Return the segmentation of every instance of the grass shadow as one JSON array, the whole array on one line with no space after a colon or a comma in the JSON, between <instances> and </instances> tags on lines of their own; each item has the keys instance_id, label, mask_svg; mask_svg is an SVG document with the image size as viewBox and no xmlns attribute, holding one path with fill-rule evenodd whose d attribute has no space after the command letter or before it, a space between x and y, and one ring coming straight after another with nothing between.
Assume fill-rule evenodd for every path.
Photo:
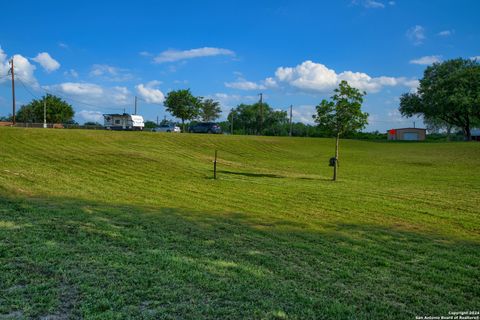
<instances>
[{"instance_id":1,"label":"grass shadow","mask_svg":"<svg viewBox=\"0 0 480 320\"><path fill-rule=\"evenodd\" d=\"M261 173L240 172L239 172L223 170L220 170L216 173L235 175L239 175L248 177L267 178L287 178L284 176L275 174Z\"/></svg>"},{"instance_id":2,"label":"grass shadow","mask_svg":"<svg viewBox=\"0 0 480 320\"><path fill-rule=\"evenodd\" d=\"M206 212L189 209L114 204L65 198L25 199L0 198L0 218L8 228L0 228L0 297L0 316L20 313L26 318L71 316L81 318L163 318L240 318L363 319L382 318L411 319L420 314L446 314L452 310L474 310L480 304L480 258L480 243L470 241L462 241L390 227L352 223L341 223L316 226L295 219L258 217L242 212Z\"/></svg>"}]
</instances>

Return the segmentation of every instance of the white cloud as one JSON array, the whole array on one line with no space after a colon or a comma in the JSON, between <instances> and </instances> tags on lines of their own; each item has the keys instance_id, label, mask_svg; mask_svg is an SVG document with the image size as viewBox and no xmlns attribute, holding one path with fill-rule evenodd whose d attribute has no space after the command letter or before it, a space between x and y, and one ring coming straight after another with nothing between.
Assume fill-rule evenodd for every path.
<instances>
[{"instance_id":1,"label":"white cloud","mask_svg":"<svg viewBox=\"0 0 480 320\"><path fill-rule=\"evenodd\" d=\"M370 0L365 0L364 2L364 6L367 8L385 8L385 5L382 3L378 1Z\"/></svg>"},{"instance_id":2,"label":"white cloud","mask_svg":"<svg viewBox=\"0 0 480 320\"><path fill-rule=\"evenodd\" d=\"M25 82L34 86L38 86L38 82L34 76L34 72L36 68L35 66L30 63L28 59L20 55L14 55L13 57L15 69L15 76Z\"/></svg>"},{"instance_id":3,"label":"white cloud","mask_svg":"<svg viewBox=\"0 0 480 320\"><path fill-rule=\"evenodd\" d=\"M369 114L368 119L368 125L370 126L374 126L378 124L380 117L378 115L374 114Z\"/></svg>"},{"instance_id":4,"label":"white cloud","mask_svg":"<svg viewBox=\"0 0 480 320\"><path fill-rule=\"evenodd\" d=\"M7 55L0 46L0 62L3 64L6 60L7 62Z\"/></svg>"},{"instance_id":5,"label":"white cloud","mask_svg":"<svg viewBox=\"0 0 480 320\"><path fill-rule=\"evenodd\" d=\"M244 90L263 90L269 88L276 88L278 85L275 79L271 77L269 77L259 83L249 81L245 79L240 76L237 80L238 81L230 82L226 82L224 83L226 87L235 89Z\"/></svg>"},{"instance_id":6,"label":"white cloud","mask_svg":"<svg viewBox=\"0 0 480 320\"><path fill-rule=\"evenodd\" d=\"M299 106L294 106L292 109L292 121L295 122L301 122L307 124L314 124L314 120L312 116L316 113L316 109L314 105L301 105Z\"/></svg>"},{"instance_id":7,"label":"white cloud","mask_svg":"<svg viewBox=\"0 0 480 320\"><path fill-rule=\"evenodd\" d=\"M241 101L245 101L249 102L258 100L258 96L254 95L239 95L235 94L219 93L215 93L215 94L207 96L206 97L206 98L210 98L218 101L223 105L232 106L236 104L243 102Z\"/></svg>"},{"instance_id":8,"label":"white cloud","mask_svg":"<svg viewBox=\"0 0 480 320\"><path fill-rule=\"evenodd\" d=\"M145 84L140 84L136 86L135 87L139 96L143 99L148 103L155 103L160 104L164 102L165 96L161 90L157 88L156 87L161 83L158 81L151 81Z\"/></svg>"},{"instance_id":9,"label":"white cloud","mask_svg":"<svg viewBox=\"0 0 480 320\"><path fill-rule=\"evenodd\" d=\"M63 42L59 42L58 45L60 47L64 49L68 49L69 48L68 44L67 44Z\"/></svg>"},{"instance_id":10,"label":"white cloud","mask_svg":"<svg viewBox=\"0 0 480 320\"><path fill-rule=\"evenodd\" d=\"M63 83L47 86L43 86L46 90L59 95L74 105L78 103L93 105L100 107L123 106L132 103L132 96L129 90L125 87L120 86L108 87L103 87L97 84L81 82L65 82Z\"/></svg>"},{"instance_id":11,"label":"white cloud","mask_svg":"<svg viewBox=\"0 0 480 320\"><path fill-rule=\"evenodd\" d=\"M370 92L377 92L386 86L398 86L398 85L410 87L415 79L409 79L402 77L397 78L384 76L376 77L372 77L365 73L359 72L346 71L338 73L322 64L316 63L308 60L294 67L279 67L275 73L276 79L280 84L286 84L295 88L305 91L325 93L332 91L337 86L340 81L345 80L352 86L358 89Z\"/></svg>"},{"instance_id":12,"label":"white cloud","mask_svg":"<svg viewBox=\"0 0 480 320\"><path fill-rule=\"evenodd\" d=\"M83 122L93 122L102 123L103 121L103 113L98 111L82 110L77 112L76 111L76 116L80 118L82 121Z\"/></svg>"},{"instance_id":13,"label":"white cloud","mask_svg":"<svg viewBox=\"0 0 480 320\"><path fill-rule=\"evenodd\" d=\"M128 88L121 86L114 86L116 87L109 88L107 91L107 97L111 100L114 105L126 105L132 102L132 96Z\"/></svg>"},{"instance_id":14,"label":"white cloud","mask_svg":"<svg viewBox=\"0 0 480 320\"><path fill-rule=\"evenodd\" d=\"M129 74L127 69L123 69L116 67L104 64L94 64L90 72L90 77L100 77L104 80L108 81L119 82L127 81L133 78L133 75Z\"/></svg>"},{"instance_id":15,"label":"white cloud","mask_svg":"<svg viewBox=\"0 0 480 320\"><path fill-rule=\"evenodd\" d=\"M248 81L244 79L240 79L234 82L226 82L225 85L226 87L231 88L242 90L262 90L267 88L264 85L258 84L254 82Z\"/></svg>"},{"instance_id":16,"label":"white cloud","mask_svg":"<svg viewBox=\"0 0 480 320\"><path fill-rule=\"evenodd\" d=\"M177 50L167 50L161 53L154 58L154 62L157 63L173 62L183 60L196 58L201 57L205 57L222 55L226 55L233 56L234 52L230 50L221 48L207 47L202 47L204 48L199 48L181 51Z\"/></svg>"},{"instance_id":17,"label":"white cloud","mask_svg":"<svg viewBox=\"0 0 480 320\"><path fill-rule=\"evenodd\" d=\"M0 78L0 83L7 81L9 81L10 77L6 77L10 69L10 65L9 61L12 59L14 60L14 64L15 74L16 78L22 82L36 89L39 85L37 80L34 75L34 71L36 70L36 65L31 64L29 60L21 55L17 54L12 57L8 58L8 56L0 46L0 75L3 75Z\"/></svg>"},{"instance_id":18,"label":"white cloud","mask_svg":"<svg viewBox=\"0 0 480 320\"><path fill-rule=\"evenodd\" d=\"M2 76L6 76L10 69L10 64L9 62L12 58L14 62L14 66L15 74L16 78L25 83L33 87L38 87L38 82L34 75L34 72L36 68L35 65L31 64L29 60L21 55L17 54L10 59L8 58L6 54L0 46L0 73ZM0 83L3 82L8 81L8 77L0 77Z\"/></svg>"},{"instance_id":19,"label":"white cloud","mask_svg":"<svg viewBox=\"0 0 480 320\"><path fill-rule=\"evenodd\" d=\"M43 52L41 53L40 53L34 58L32 60L40 64L45 70L45 71L50 72L54 71L60 68L60 63L54 59L47 52Z\"/></svg>"},{"instance_id":20,"label":"white cloud","mask_svg":"<svg viewBox=\"0 0 480 320\"><path fill-rule=\"evenodd\" d=\"M360 5L366 8L371 9L385 8L385 4L383 2L374 0L352 0L351 4L352 3L354 5Z\"/></svg>"},{"instance_id":21,"label":"white cloud","mask_svg":"<svg viewBox=\"0 0 480 320\"><path fill-rule=\"evenodd\" d=\"M425 32L425 28L419 25L416 25L408 29L406 34L408 39L413 42L414 45L421 45L424 41L426 39Z\"/></svg>"},{"instance_id":22,"label":"white cloud","mask_svg":"<svg viewBox=\"0 0 480 320\"><path fill-rule=\"evenodd\" d=\"M104 92L103 88L96 84L88 83L67 82L56 85L55 88L66 94L79 95L79 96L83 95L87 95L93 97L100 97Z\"/></svg>"},{"instance_id":23,"label":"white cloud","mask_svg":"<svg viewBox=\"0 0 480 320\"><path fill-rule=\"evenodd\" d=\"M420 58L410 60L411 65L412 64L425 65L430 65L441 61L441 56L439 55L432 55L430 56L424 56Z\"/></svg>"},{"instance_id":24,"label":"white cloud","mask_svg":"<svg viewBox=\"0 0 480 320\"><path fill-rule=\"evenodd\" d=\"M441 31L437 34L438 36L447 37L453 35L454 31L455 30L445 30Z\"/></svg>"},{"instance_id":25,"label":"white cloud","mask_svg":"<svg viewBox=\"0 0 480 320\"><path fill-rule=\"evenodd\" d=\"M69 70L68 70L63 73L65 77L66 76L69 77L78 78L79 76L78 72L76 70L72 69L71 69Z\"/></svg>"},{"instance_id":26,"label":"white cloud","mask_svg":"<svg viewBox=\"0 0 480 320\"><path fill-rule=\"evenodd\" d=\"M480 56L473 56L469 58L472 60L476 60L480 62Z\"/></svg>"},{"instance_id":27,"label":"white cloud","mask_svg":"<svg viewBox=\"0 0 480 320\"><path fill-rule=\"evenodd\" d=\"M280 67L276 70L275 75L278 80L282 82L285 82L296 88L317 91L330 91L338 82L338 77L334 70L328 69L325 65L312 62L308 60L295 67Z\"/></svg>"},{"instance_id":28,"label":"white cloud","mask_svg":"<svg viewBox=\"0 0 480 320\"><path fill-rule=\"evenodd\" d=\"M339 74L338 78L340 81L344 80L348 82L351 86L364 91L375 92L379 91L382 86L382 80L378 79L374 79L365 73L348 71L346 71ZM390 85L390 82L385 82L386 85Z\"/></svg>"},{"instance_id":29,"label":"white cloud","mask_svg":"<svg viewBox=\"0 0 480 320\"><path fill-rule=\"evenodd\" d=\"M402 82L402 86L403 85L409 88L412 93L416 93L420 84L420 83L418 79L412 79L400 78Z\"/></svg>"},{"instance_id":30,"label":"white cloud","mask_svg":"<svg viewBox=\"0 0 480 320\"><path fill-rule=\"evenodd\" d=\"M264 80L264 85L268 88L276 88L278 85L277 81L273 78L271 77L269 77Z\"/></svg>"},{"instance_id":31,"label":"white cloud","mask_svg":"<svg viewBox=\"0 0 480 320\"><path fill-rule=\"evenodd\" d=\"M394 122L401 123L407 121L401 114L398 109L392 109L388 111L387 116L387 120L384 122L392 123L396 123Z\"/></svg>"}]
</instances>

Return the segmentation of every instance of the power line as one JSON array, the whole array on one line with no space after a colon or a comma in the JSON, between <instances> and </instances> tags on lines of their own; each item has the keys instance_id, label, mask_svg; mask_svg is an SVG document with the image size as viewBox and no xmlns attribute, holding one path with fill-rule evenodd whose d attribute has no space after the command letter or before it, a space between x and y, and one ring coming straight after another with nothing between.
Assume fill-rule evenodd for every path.
<instances>
[{"instance_id":1,"label":"power line","mask_svg":"<svg viewBox=\"0 0 480 320\"><path fill-rule=\"evenodd\" d=\"M23 81L17 76L16 78L21 84L26 91L35 99L39 99L39 97L37 96L29 90Z\"/></svg>"},{"instance_id":2,"label":"power line","mask_svg":"<svg viewBox=\"0 0 480 320\"><path fill-rule=\"evenodd\" d=\"M49 94L56 95L67 100L68 100L84 105L97 108L102 108L104 107L85 102L71 97L52 89L45 89L46 88L42 87L39 88ZM160 103L148 101L140 97L137 97L137 99L145 102L149 104L159 105L163 106L163 103ZM34 89L24 78L22 82L23 85L27 85ZM16 74L15 78L21 80L23 79L17 75ZM31 91L30 94L32 94ZM9 75L5 76L6 77ZM2 77L1 75L0 78Z\"/></svg>"},{"instance_id":3,"label":"power line","mask_svg":"<svg viewBox=\"0 0 480 320\"><path fill-rule=\"evenodd\" d=\"M39 88L44 91L45 91L45 93L53 95L56 95L66 100L70 100L80 104L86 105L92 107L98 108L102 108L102 107L84 102L70 97L60 93L54 90L49 89L49 90L46 89L42 87ZM22 84L24 84L26 83L22 81L20 77L16 76L17 77L15 78L20 80ZM27 84L28 85L32 88L33 88L31 85Z\"/></svg>"}]
</instances>

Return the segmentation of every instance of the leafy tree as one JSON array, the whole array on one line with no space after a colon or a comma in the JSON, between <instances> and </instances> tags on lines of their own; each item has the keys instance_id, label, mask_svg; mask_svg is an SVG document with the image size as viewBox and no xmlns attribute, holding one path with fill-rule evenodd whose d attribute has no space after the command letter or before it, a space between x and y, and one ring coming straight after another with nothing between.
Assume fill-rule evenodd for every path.
<instances>
[{"instance_id":1,"label":"leafy tree","mask_svg":"<svg viewBox=\"0 0 480 320\"><path fill-rule=\"evenodd\" d=\"M183 132L185 132L185 120L190 120L194 119L198 116L200 112L201 102L201 98L193 96L190 91L190 89L184 89L182 90L170 91L167 96L164 102L167 111L171 113L174 116L181 119L182 122Z\"/></svg>"},{"instance_id":2,"label":"leafy tree","mask_svg":"<svg viewBox=\"0 0 480 320\"><path fill-rule=\"evenodd\" d=\"M206 99L201 102L200 118L201 116L202 121L213 121L220 117L220 115L222 111L220 107L220 103L217 101L212 100L214 99Z\"/></svg>"},{"instance_id":3,"label":"leafy tree","mask_svg":"<svg viewBox=\"0 0 480 320\"><path fill-rule=\"evenodd\" d=\"M361 111L361 106L363 102L363 97L366 93L352 87L345 81L341 81L338 88L334 89L334 94L331 98L331 101L323 100L316 108L317 114L313 115L314 120L322 130L330 133L336 137L335 157L334 166L334 173L333 180L335 181L337 177L339 146L339 140L342 135L355 132L364 128L367 124L368 114Z\"/></svg>"},{"instance_id":4,"label":"leafy tree","mask_svg":"<svg viewBox=\"0 0 480 320\"><path fill-rule=\"evenodd\" d=\"M266 103L256 103L250 105L244 104L240 104L229 113L228 118L229 125L231 126L232 117L233 115L234 129L235 133L252 134L281 135L286 132L286 125L288 124L287 111L274 110ZM261 115L263 112L263 118Z\"/></svg>"},{"instance_id":5,"label":"leafy tree","mask_svg":"<svg viewBox=\"0 0 480 320\"><path fill-rule=\"evenodd\" d=\"M157 126L156 122L148 120L148 122L147 120L144 124L144 128L149 129L156 128Z\"/></svg>"},{"instance_id":6,"label":"leafy tree","mask_svg":"<svg viewBox=\"0 0 480 320\"><path fill-rule=\"evenodd\" d=\"M428 121L441 121L451 126L460 128L463 132L465 140L471 140L471 127L480 122L480 63L472 60L459 58L440 63L436 63L426 68L417 93L408 93L401 95L399 112L404 116L422 115Z\"/></svg>"},{"instance_id":7,"label":"leafy tree","mask_svg":"<svg viewBox=\"0 0 480 320\"><path fill-rule=\"evenodd\" d=\"M48 94L39 100L34 99L28 104L21 107L18 111L16 117L19 122L24 122L39 123L44 121L44 102L46 102L46 121L49 123L66 123L73 120L74 115L74 111L72 106L57 96Z\"/></svg>"}]
</instances>

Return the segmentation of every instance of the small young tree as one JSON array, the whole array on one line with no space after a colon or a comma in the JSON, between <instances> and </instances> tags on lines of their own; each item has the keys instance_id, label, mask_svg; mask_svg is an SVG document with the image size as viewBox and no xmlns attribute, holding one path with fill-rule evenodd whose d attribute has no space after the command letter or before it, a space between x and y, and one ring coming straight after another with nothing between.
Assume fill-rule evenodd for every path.
<instances>
[{"instance_id":1,"label":"small young tree","mask_svg":"<svg viewBox=\"0 0 480 320\"><path fill-rule=\"evenodd\" d=\"M201 104L201 98L196 97L192 95L189 89L184 89L182 90L170 91L167 96L164 102L167 111L171 113L174 116L181 119L183 132L185 132L185 120L190 120L194 119L199 115Z\"/></svg>"},{"instance_id":2,"label":"small young tree","mask_svg":"<svg viewBox=\"0 0 480 320\"><path fill-rule=\"evenodd\" d=\"M361 107L363 102L363 98L366 93L352 87L345 81L341 81L338 88L334 89L334 94L331 98L331 101L323 100L316 108L317 114L313 115L314 120L322 130L329 132L336 137L336 142L334 164L334 172L333 181L337 179L338 162L339 154L339 140L341 136L347 133L355 132L362 129L367 125L368 113L361 112Z\"/></svg>"},{"instance_id":3,"label":"small young tree","mask_svg":"<svg viewBox=\"0 0 480 320\"><path fill-rule=\"evenodd\" d=\"M201 102L200 118L201 117L203 121L213 121L218 118L219 118L222 111L220 107L220 103L217 101L212 100L214 99L206 99Z\"/></svg>"}]
</instances>

